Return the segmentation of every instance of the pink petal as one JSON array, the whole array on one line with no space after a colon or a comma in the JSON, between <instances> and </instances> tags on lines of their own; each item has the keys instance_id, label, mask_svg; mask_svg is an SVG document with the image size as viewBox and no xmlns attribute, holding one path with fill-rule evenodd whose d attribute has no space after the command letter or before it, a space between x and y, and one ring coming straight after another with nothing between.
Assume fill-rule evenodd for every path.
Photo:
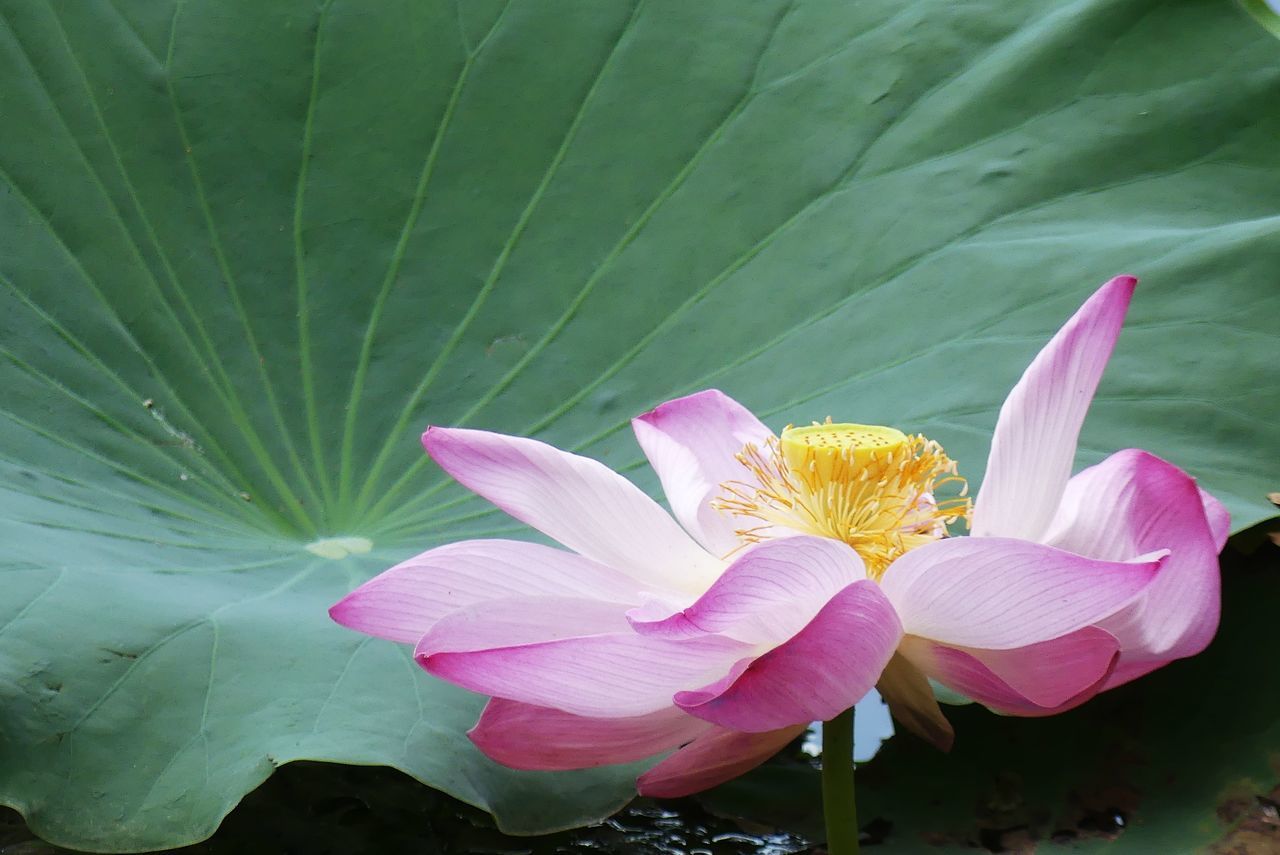
<instances>
[{"instance_id":1,"label":"pink petal","mask_svg":"<svg viewBox=\"0 0 1280 855\"><path fill-rule=\"evenodd\" d=\"M510 514L582 555L623 572L647 584L686 590L703 591L721 570L720 562L701 549L662 508L627 480L595 460L563 452L538 441L482 431L431 427L423 436L423 445L435 461L459 482Z\"/></svg>"},{"instance_id":2,"label":"pink petal","mask_svg":"<svg viewBox=\"0 0 1280 855\"><path fill-rule=\"evenodd\" d=\"M903 653L930 676L959 693L1004 710L1029 706L1044 709L1056 708L1090 690L1096 693L1117 659L1120 644L1113 635L1095 627L1087 627L1060 637L1017 649L989 650L950 647L910 636L902 646Z\"/></svg>"},{"instance_id":3,"label":"pink petal","mask_svg":"<svg viewBox=\"0 0 1280 855\"><path fill-rule=\"evenodd\" d=\"M708 390L667 402L633 420L632 425L638 441L660 479L669 503L677 519L713 554L724 556L739 546L740 541L733 531L744 526L730 515L713 509L709 503L721 493L720 484L729 481L743 481L750 478L749 472L735 457L748 443L763 446L772 433L744 407L718 390Z\"/></svg>"},{"instance_id":4,"label":"pink petal","mask_svg":"<svg viewBox=\"0 0 1280 855\"><path fill-rule=\"evenodd\" d=\"M780 540L765 541L742 554L698 600L683 611L655 620L647 618L648 609L633 610L628 616L639 633L670 638L692 637L708 633L721 633L748 643L776 645L798 633L839 590L867 577L861 557L845 543L826 538L799 536Z\"/></svg>"},{"instance_id":5,"label":"pink petal","mask_svg":"<svg viewBox=\"0 0 1280 855\"><path fill-rule=\"evenodd\" d=\"M806 724L766 733L743 733L716 728L696 739L639 777L636 785L640 795L653 798L678 798L711 788L741 775L769 759L805 730Z\"/></svg>"},{"instance_id":6,"label":"pink petal","mask_svg":"<svg viewBox=\"0 0 1280 855\"><path fill-rule=\"evenodd\" d=\"M1078 706L1101 691L1117 657L1118 641L1100 629L1089 627L1058 639L1015 650L987 651L954 648L915 638L906 638L902 649L912 662L942 684L1006 715L1045 716Z\"/></svg>"},{"instance_id":7,"label":"pink petal","mask_svg":"<svg viewBox=\"0 0 1280 855\"><path fill-rule=\"evenodd\" d=\"M638 584L628 576L572 553L539 544L495 539L465 541L443 546L410 558L362 584L329 610L331 617L338 623L376 637L415 644L434 623L452 611L487 600L523 595L577 596L621 603L639 602Z\"/></svg>"},{"instance_id":8,"label":"pink petal","mask_svg":"<svg viewBox=\"0 0 1280 855\"><path fill-rule=\"evenodd\" d=\"M950 751L954 741L954 731L942 712L932 689L924 675L898 651L891 659L876 686L877 690L888 705L893 719L900 725L943 751Z\"/></svg>"},{"instance_id":9,"label":"pink petal","mask_svg":"<svg viewBox=\"0 0 1280 855\"><path fill-rule=\"evenodd\" d=\"M646 715L623 718L591 718L494 697L486 705L479 720L468 735L484 754L505 766L526 770L569 770L630 762L662 753L692 740L712 727L672 706Z\"/></svg>"},{"instance_id":10,"label":"pink petal","mask_svg":"<svg viewBox=\"0 0 1280 855\"><path fill-rule=\"evenodd\" d=\"M1130 603L1155 577L1164 555L1139 556L1130 561L1106 561L1087 558L1060 549L1010 538L965 537L940 540L910 551L890 565L880 585L897 611L905 632L954 646L996 649L1015 648L1046 641L1099 622Z\"/></svg>"},{"instance_id":11,"label":"pink petal","mask_svg":"<svg viewBox=\"0 0 1280 855\"><path fill-rule=\"evenodd\" d=\"M671 706L674 693L712 681L731 670L735 662L753 653L753 647L717 635L679 641L639 636L630 631L487 649L452 651L447 618L435 626L418 646L415 655L422 667L433 675L479 693L591 717L630 717L648 714ZM469 646L469 634L462 639Z\"/></svg>"},{"instance_id":12,"label":"pink petal","mask_svg":"<svg viewBox=\"0 0 1280 855\"><path fill-rule=\"evenodd\" d=\"M1130 276L1119 276L1104 284L1065 324L1031 363L1004 403L996 425L986 471L973 511L971 531L976 536L1003 536L1039 540L1052 519L1070 473L1083 420L1115 344L1137 280Z\"/></svg>"},{"instance_id":13,"label":"pink petal","mask_svg":"<svg viewBox=\"0 0 1280 855\"><path fill-rule=\"evenodd\" d=\"M1231 523L1229 513L1223 504L1213 496L1201 488L1199 491L1205 515L1213 535L1216 550L1220 553L1224 547L1230 535Z\"/></svg>"},{"instance_id":14,"label":"pink petal","mask_svg":"<svg viewBox=\"0 0 1280 855\"><path fill-rule=\"evenodd\" d=\"M851 707L875 685L903 633L891 605L874 582L867 580L853 583L835 595L795 637L749 663L744 669L740 664L728 677L695 691L676 693L675 704L695 716L733 730L757 733L833 717Z\"/></svg>"},{"instance_id":15,"label":"pink petal","mask_svg":"<svg viewBox=\"0 0 1280 855\"><path fill-rule=\"evenodd\" d=\"M1053 543L1082 554L1111 559L1133 556L1156 549L1169 549L1171 553L1152 585L1132 604L1099 624L1121 640L1121 661L1108 686L1124 682L1176 658L1193 655L1204 648L1217 630L1220 608L1220 571L1218 557L1222 533L1230 528L1224 510L1198 488L1193 479L1174 466L1146 452L1132 449L1121 451L1072 478L1064 494L1061 510L1049 533Z\"/></svg>"}]
</instances>

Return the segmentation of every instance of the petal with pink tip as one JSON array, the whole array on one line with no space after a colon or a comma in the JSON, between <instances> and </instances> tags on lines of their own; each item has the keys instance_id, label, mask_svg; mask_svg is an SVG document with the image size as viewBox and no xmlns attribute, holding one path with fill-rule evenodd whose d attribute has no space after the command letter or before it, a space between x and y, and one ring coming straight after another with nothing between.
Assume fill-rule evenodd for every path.
<instances>
[{"instance_id":1,"label":"petal with pink tip","mask_svg":"<svg viewBox=\"0 0 1280 855\"><path fill-rule=\"evenodd\" d=\"M876 684L902 636L902 628L891 605L874 582L865 580L851 584L838 593L794 637L720 680L697 690L675 694L676 705L693 715L732 730L758 733L817 720L828 720L854 705Z\"/></svg>"},{"instance_id":2,"label":"petal with pink tip","mask_svg":"<svg viewBox=\"0 0 1280 855\"><path fill-rule=\"evenodd\" d=\"M1117 658L1120 643L1109 633L1096 627L1086 627L1061 637L1015 649L991 650L953 647L914 637L905 638L901 651L927 674L955 691L984 703L990 699L998 700L997 707L1003 709L1029 705L1043 709L1056 708L1090 690L1098 691Z\"/></svg>"},{"instance_id":3,"label":"petal with pink tip","mask_svg":"<svg viewBox=\"0 0 1280 855\"><path fill-rule=\"evenodd\" d=\"M1230 526L1216 502L1210 503L1191 477L1176 467L1146 452L1129 448L1072 477L1064 494L1061 510L1049 533L1052 543L1086 555L1118 559L1165 547L1171 553L1154 582L1136 602L1099 624L1121 640L1121 661L1108 685L1117 685L1172 660L1200 652L1212 638L1218 625L1220 606L1219 534ZM1206 506L1217 519L1216 524L1206 518Z\"/></svg>"},{"instance_id":4,"label":"petal with pink tip","mask_svg":"<svg viewBox=\"0 0 1280 855\"><path fill-rule=\"evenodd\" d=\"M423 436L424 448L451 477L516 518L525 522L583 556L619 570L647 584L682 590L703 590L720 571L720 562L699 547L661 507L627 480L596 460L564 452L534 440L483 431L432 427Z\"/></svg>"},{"instance_id":5,"label":"petal with pink tip","mask_svg":"<svg viewBox=\"0 0 1280 855\"><path fill-rule=\"evenodd\" d=\"M749 643L776 646L798 633L836 593L853 583L866 578L865 568L859 555L845 543L826 538L801 536L762 542L741 555L699 599L682 611L654 620L647 617L645 608L627 614L637 632L658 637L681 638L717 632Z\"/></svg>"},{"instance_id":6,"label":"petal with pink tip","mask_svg":"<svg viewBox=\"0 0 1280 855\"><path fill-rule=\"evenodd\" d=\"M416 643L436 621L453 611L488 600L520 596L575 596L619 603L639 603L638 584L631 577L575 554L539 544L495 539L464 541L436 548L402 562L358 587L330 609L330 616L340 624L374 636L400 642Z\"/></svg>"},{"instance_id":7,"label":"petal with pink tip","mask_svg":"<svg viewBox=\"0 0 1280 855\"><path fill-rule=\"evenodd\" d=\"M450 617L438 623L419 644L414 656L427 672L475 692L590 717L627 717L644 715L669 707L676 692L712 681L731 670L735 662L754 654L754 647L716 635L677 641L639 636L630 630L485 649L473 649L474 633L460 629L462 650L455 649L451 637Z\"/></svg>"},{"instance_id":8,"label":"petal with pink tip","mask_svg":"<svg viewBox=\"0 0 1280 855\"><path fill-rule=\"evenodd\" d=\"M508 767L525 770L569 770L630 762L655 755L689 742L709 730L712 726L688 715L673 706L646 715L621 718L591 718L494 697L486 704L479 721L467 734L486 756Z\"/></svg>"},{"instance_id":9,"label":"petal with pink tip","mask_svg":"<svg viewBox=\"0 0 1280 855\"><path fill-rule=\"evenodd\" d=\"M954 646L995 649L1016 648L1055 638L1106 619L1134 600L1155 578L1165 554L1142 555L1131 561L1108 561L1092 559L1049 546L1009 538L965 537L940 540L910 551L890 565L880 584L899 615L905 632Z\"/></svg>"},{"instance_id":10,"label":"petal with pink tip","mask_svg":"<svg viewBox=\"0 0 1280 855\"><path fill-rule=\"evenodd\" d=\"M725 482L751 480L750 471L735 458L748 443L761 447L773 434L741 404L714 388L667 402L631 421L636 438L658 476L676 518L713 554L725 556L741 544L734 530L743 526L732 517L711 507L711 502L721 492L720 485Z\"/></svg>"},{"instance_id":11,"label":"petal with pink tip","mask_svg":"<svg viewBox=\"0 0 1280 855\"><path fill-rule=\"evenodd\" d=\"M639 777L636 787L640 795L653 798L678 798L705 790L739 776L763 763L805 731L806 724L764 733L743 733L717 728L699 737Z\"/></svg>"},{"instance_id":12,"label":"petal with pink tip","mask_svg":"<svg viewBox=\"0 0 1280 855\"><path fill-rule=\"evenodd\" d=\"M971 529L973 535L1015 537L1038 541L1050 523L1069 477L1082 423L1119 334L1137 279L1122 275L1107 282L1084 303L1034 359L1003 404L994 433L986 471L973 511Z\"/></svg>"}]
</instances>

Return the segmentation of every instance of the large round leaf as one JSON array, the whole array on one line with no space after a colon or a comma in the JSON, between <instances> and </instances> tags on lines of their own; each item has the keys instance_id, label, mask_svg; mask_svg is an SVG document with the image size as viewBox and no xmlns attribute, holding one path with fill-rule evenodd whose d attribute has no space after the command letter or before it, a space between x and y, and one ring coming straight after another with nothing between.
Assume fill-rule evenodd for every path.
<instances>
[{"instance_id":1,"label":"large round leaf","mask_svg":"<svg viewBox=\"0 0 1280 855\"><path fill-rule=\"evenodd\" d=\"M0 602L0 794L52 841L103 849L159 847L198 839L276 764L302 758L390 764L496 813L506 828L534 832L602 815L626 799L634 769L551 776L510 773L481 758L462 736L481 700L421 675L401 649L332 626L324 608L378 568L441 541L523 531L452 485L420 455L415 434L429 421L532 434L628 468L639 459L625 419L669 396L717 384L777 423L833 416L929 432L977 480L997 407L1027 359L1099 281L1124 270L1145 278L1084 437L1082 464L1123 445L1142 445L1189 468L1247 524L1268 514L1265 462L1280 456L1274 367L1280 220L1280 74L1275 41L1238 7L1217 0L1037 2L463 2L304 0L0 0L0 523L6 596Z\"/></svg>"}]
</instances>

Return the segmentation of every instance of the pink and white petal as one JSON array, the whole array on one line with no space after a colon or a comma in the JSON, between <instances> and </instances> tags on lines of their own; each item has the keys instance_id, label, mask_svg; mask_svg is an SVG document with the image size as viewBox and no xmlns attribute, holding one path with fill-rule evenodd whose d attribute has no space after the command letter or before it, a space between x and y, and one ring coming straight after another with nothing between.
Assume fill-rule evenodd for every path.
<instances>
[{"instance_id":1,"label":"pink and white petal","mask_svg":"<svg viewBox=\"0 0 1280 855\"><path fill-rule=\"evenodd\" d=\"M1100 673L1094 671L1092 663L1075 671L1069 683L1077 690L1071 694L1062 691L1051 693L1057 703L1046 705L1036 703L970 651L935 644L922 639L907 638L902 651L917 667L945 686L1001 713L1022 716L1046 716L1074 708L1103 690L1106 678L1116 658L1114 651ZM1029 683L1047 683L1048 679L1034 678ZM1026 668L1034 668L1034 663L1027 663ZM1095 679L1086 682L1091 673Z\"/></svg>"},{"instance_id":2,"label":"pink and white petal","mask_svg":"<svg viewBox=\"0 0 1280 855\"><path fill-rule=\"evenodd\" d=\"M1109 674L1118 656L1119 642L1110 633L1096 627L1086 627L1061 637L1015 649L989 650L950 647L915 637L905 639L901 650L930 676L964 695L978 698L970 689L980 693L992 677L1025 702L1040 708L1055 708L1102 682ZM977 685L971 686L966 682L972 670L966 658L974 660L989 672Z\"/></svg>"},{"instance_id":3,"label":"pink and white petal","mask_svg":"<svg viewBox=\"0 0 1280 855\"><path fill-rule=\"evenodd\" d=\"M760 765L805 731L808 723L765 733L743 733L716 727L674 753L638 778L637 789L641 796L653 798L678 798L702 791L735 778Z\"/></svg>"},{"instance_id":4,"label":"pink and white petal","mask_svg":"<svg viewBox=\"0 0 1280 855\"><path fill-rule=\"evenodd\" d=\"M897 611L905 632L953 646L996 649L1015 648L1050 640L1104 620L1131 603L1156 578L1165 552L1136 557L1131 561L1107 561L1088 558L1049 546L1010 538L964 537L945 539L914 549L892 563L880 582L884 592Z\"/></svg>"},{"instance_id":5,"label":"pink and white petal","mask_svg":"<svg viewBox=\"0 0 1280 855\"><path fill-rule=\"evenodd\" d=\"M741 544L734 530L743 527L729 515L711 507L711 502L721 492L720 485L727 481L754 481L749 471L736 457L748 443L762 447L773 433L745 407L717 389L708 389L660 405L630 421L637 440L658 477L677 520L714 555L727 555Z\"/></svg>"},{"instance_id":6,"label":"pink and white petal","mask_svg":"<svg viewBox=\"0 0 1280 855\"><path fill-rule=\"evenodd\" d=\"M752 647L717 635L679 641L641 637L630 630L621 633L594 635L482 650L452 651L445 620L441 622L419 643L414 657L429 673L480 694L491 695L589 717L633 717L655 712L671 706L674 693L712 681L730 671L736 661L753 654Z\"/></svg>"},{"instance_id":7,"label":"pink and white petal","mask_svg":"<svg viewBox=\"0 0 1280 855\"><path fill-rule=\"evenodd\" d=\"M855 704L876 684L902 636L902 628L891 605L874 582L863 579L838 592L795 636L714 684L675 694L675 704L696 717L733 730L758 733L834 717Z\"/></svg>"},{"instance_id":8,"label":"pink and white petal","mask_svg":"<svg viewBox=\"0 0 1280 855\"><path fill-rule=\"evenodd\" d=\"M358 587L330 609L330 616L341 625L378 637L405 643L416 643L436 621L453 611L488 600L520 596L574 596L618 603L640 603L639 584L631 577L581 556L540 544L496 539L463 541L424 552L389 569Z\"/></svg>"},{"instance_id":9,"label":"pink and white petal","mask_svg":"<svg viewBox=\"0 0 1280 855\"><path fill-rule=\"evenodd\" d=\"M992 440L986 472L973 509L971 531L975 536L1000 536L1039 540L1051 521L1071 471L1082 423L1117 339L1137 280L1130 276L1119 276L1102 285L1055 335L1031 363L1002 406Z\"/></svg>"},{"instance_id":10,"label":"pink and white petal","mask_svg":"<svg viewBox=\"0 0 1280 855\"><path fill-rule=\"evenodd\" d=\"M536 528L581 555L621 571L650 586L702 591L719 573L722 563L698 546L662 508L630 482L598 461L565 452L534 440L483 431L432 427L423 436L423 445L434 460L456 480L516 518Z\"/></svg>"},{"instance_id":11,"label":"pink and white petal","mask_svg":"<svg viewBox=\"0 0 1280 855\"><path fill-rule=\"evenodd\" d=\"M866 577L865 567L857 552L842 542L827 538L801 536L759 543L738 557L699 599L681 611L654 619L653 609L641 607L627 614L638 633L659 637L684 638L710 633L723 634L748 643L776 646L799 632L837 592Z\"/></svg>"},{"instance_id":12,"label":"pink and white petal","mask_svg":"<svg viewBox=\"0 0 1280 855\"><path fill-rule=\"evenodd\" d=\"M568 770L631 762L664 752L691 741L711 729L711 725L690 716L672 706L647 715L619 718L589 718L550 708L530 705L501 698L492 698L485 707L478 722L468 733L469 738L488 757L508 767L525 770Z\"/></svg>"},{"instance_id":13,"label":"pink and white petal","mask_svg":"<svg viewBox=\"0 0 1280 855\"><path fill-rule=\"evenodd\" d=\"M932 688L923 673L900 653L895 653L876 685L877 690L888 705L893 719L900 725L944 752L950 750L954 742L954 730L943 714Z\"/></svg>"},{"instance_id":14,"label":"pink and white petal","mask_svg":"<svg viewBox=\"0 0 1280 855\"><path fill-rule=\"evenodd\" d=\"M418 642L418 650L456 653L503 648L571 638L629 632L625 615L627 605L583 598L549 597L513 597L485 601L450 613L436 622Z\"/></svg>"},{"instance_id":15,"label":"pink and white petal","mask_svg":"<svg viewBox=\"0 0 1280 855\"><path fill-rule=\"evenodd\" d=\"M1109 686L1125 681L1125 674L1139 675L1173 659L1193 655L1204 648L1216 632L1220 610L1220 535L1230 527L1215 500L1211 506L1193 479L1178 468L1146 452L1128 448L1072 477L1050 534L1055 545L1087 555L1113 559L1165 548L1171 552L1153 583L1134 603L1099 624L1121 640L1121 663ZM1149 667L1132 673L1133 662L1147 662Z\"/></svg>"}]
</instances>

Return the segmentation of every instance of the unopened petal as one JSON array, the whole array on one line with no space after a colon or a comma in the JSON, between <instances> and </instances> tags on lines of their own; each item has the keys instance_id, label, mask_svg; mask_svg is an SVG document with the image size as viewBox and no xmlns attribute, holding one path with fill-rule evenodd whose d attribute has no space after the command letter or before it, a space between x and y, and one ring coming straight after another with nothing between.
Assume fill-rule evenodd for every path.
<instances>
[{"instance_id":1,"label":"unopened petal","mask_svg":"<svg viewBox=\"0 0 1280 855\"><path fill-rule=\"evenodd\" d=\"M423 445L435 461L458 481L517 519L525 522L583 556L619 570L647 584L681 590L703 590L720 570L721 563L698 546L662 508L622 476L595 460L561 451L535 440L482 431L432 427L423 436Z\"/></svg>"},{"instance_id":2,"label":"unopened petal","mask_svg":"<svg viewBox=\"0 0 1280 855\"><path fill-rule=\"evenodd\" d=\"M1050 524L1070 474L1082 423L1119 334L1137 280L1129 275L1113 278L1094 293L1034 359L1003 404L994 433L985 476L974 505L971 530L976 536L1003 536L1038 540Z\"/></svg>"},{"instance_id":3,"label":"unopened petal","mask_svg":"<svg viewBox=\"0 0 1280 855\"><path fill-rule=\"evenodd\" d=\"M999 649L1020 647L1055 638L1106 619L1133 601L1156 578L1164 553L1140 556L1131 561L1107 561L1088 558L1060 549L1015 539L964 537L938 541L915 549L892 563L881 581L882 588L900 616L905 632L954 646Z\"/></svg>"},{"instance_id":4,"label":"unopened petal","mask_svg":"<svg viewBox=\"0 0 1280 855\"><path fill-rule=\"evenodd\" d=\"M888 706L893 719L908 730L943 751L950 751L954 741L954 730L943 714L931 686L921 671L899 652L894 655L885 669L876 687Z\"/></svg>"},{"instance_id":5,"label":"unopened petal","mask_svg":"<svg viewBox=\"0 0 1280 855\"><path fill-rule=\"evenodd\" d=\"M692 717L672 706L646 715L618 718L594 718L575 715L556 709L531 705L494 697L486 705L478 722L468 735L486 756L511 768L527 770L569 770L630 762L659 754L689 742L711 729L711 725Z\"/></svg>"},{"instance_id":6,"label":"unopened petal","mask_svg":"<svg viewBox=\"0 0 1280 855\"><path fill-rule=\"evenodd\" d=\"M762 448L772 433L743 406L718 390L708 390L667 402L633 420L632 424L637 440L660 479L669 503L677 519L713 554L725 556L740 544L734 529L741 527L732 517L711 507L711 502L721 491L720 484L730 481L744 481L750 473L735 457L748 443Z\"/></svg>"},{"instance_id":7,"label":"unopened petal","mask_svg":"<svg viewBox=\"0 0 1280 855\"><path fill-rule=\"evenodd\" d=\"M639 795L655 798L677 798L705 790L739 776L763 763L805 731L807 725L799 725L765 733L747 733L715 728L694 740L641 776L636 783Z\"/></svg>"}]
</instances>

